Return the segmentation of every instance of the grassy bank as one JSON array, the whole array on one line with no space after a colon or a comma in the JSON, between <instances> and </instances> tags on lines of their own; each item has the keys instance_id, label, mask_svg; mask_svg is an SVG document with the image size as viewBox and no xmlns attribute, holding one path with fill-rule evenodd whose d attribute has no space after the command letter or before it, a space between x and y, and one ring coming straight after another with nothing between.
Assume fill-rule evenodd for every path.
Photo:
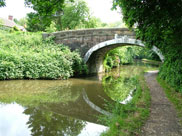
<instances>
[{"instance_id":1,"label":"grassy bank","mask_svg":"<svg viewBox=\"0 0 182 136\"><path fill-rule=\"evenodd\" d=\"M158 77L157 79L158 83L162 86L166 94L166 95L168 98L174 105L177 111L177 113L179 117L181 125L182 125L182 96L181 92L179 92L170 87L166 82Z\"/></svg>"},{"instance_id":2,"label":"grassy bank","mask_svg":"<svg viewBox=\"0 0 182 136\"><path fill-rule=\"evenodd\" d=\"M11 33L6 31L0 30L0 80L13 79L67 79L75 73L82 73L86 68L82 61L81 57L80 57L79 53L75 52L71 52L66 46L59 44L55 44L51 38L44 40L42 38L41 33L18 32L11 32Z\"/></svg>"},{"instance_id":3,"label":"grassy bank","mask_svg":"<svg viewBox=\"0 0 182 136\"><path fill-rule=\"evenodd\" d=\"M149 116L150 110L149 112L150 102L150 95L149 90L146 85L144 78L144 73L142 73L136 77L138 81L136 86L138 87L134 93L133 98L129 103L125 105L121 105L119 102L113 105L109 105L110 108L109 108L113 114L111 117L106 117L108 116L101 117L101 120L106 123L107 126L109 126L109 130L103 133L102 136L127 136L138 135L140 132L142 127L146 120Z\"/></svg>"}]
</instances>

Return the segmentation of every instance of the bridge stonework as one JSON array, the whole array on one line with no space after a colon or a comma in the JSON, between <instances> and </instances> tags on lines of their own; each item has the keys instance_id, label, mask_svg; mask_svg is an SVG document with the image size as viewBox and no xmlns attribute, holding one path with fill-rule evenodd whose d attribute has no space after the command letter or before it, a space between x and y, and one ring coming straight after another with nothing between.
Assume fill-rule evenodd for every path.
<instances>
[{"instance_id":1,"label":"bridge stonework","mask_svg":"<svg viewBox=\"0 0 182 136\"><path fill-rule=\"evenodd\" d=\"M79 30L63 31L51 33L50 34L46 33L43 34L43 38L45 38L49 36L53 36L55 37L55 41L56 43L60 43L70 47L71 50L79 50L84 60L87 64L89 69L89 73L99 73L104 71L103 62L105 56L108 51L117 47L127 45L135 45L144 47L144 43L143 45L141 41L135 39L135 35L134 31L129 31L128 29L124 28L104 28L100 29L89 29ZM118 35L122 38L118 38L117 36Z\"/></svg>"},{"instance_id":2,"label":"bridge stonework","mask_svg":"<svg viewBox=\"0 0 182 136\"><path fill-rule=\"evenodd\" d=\"M43 36L44 38L51 35L55 36L55 42L57 43L61 43L65 45L70 47L71 51L72 50L78 49L80 52L82 57L84 57L84 56L89 49L98 44L102 42L114 39L114 35L117 34L121 36L127 35L128 36L132 38L135 38L135 33L125 28L105 28L101 29L92 29L76 30L64 31L56 32L49 34L43 34Z\"/></svg>"}]
</instances>

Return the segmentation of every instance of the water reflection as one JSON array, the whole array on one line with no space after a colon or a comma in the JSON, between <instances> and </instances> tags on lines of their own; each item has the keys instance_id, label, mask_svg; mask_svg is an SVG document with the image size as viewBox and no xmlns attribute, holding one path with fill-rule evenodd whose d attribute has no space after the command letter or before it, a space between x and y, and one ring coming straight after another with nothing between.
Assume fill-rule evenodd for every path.
<instances>
[{"instance_id":1,"label":"water reflection","mask_svg":"<svg viewBox=\"0 0 182 136\"><path fill-rule=\"evenodd\" d=\"M130 70L128 73L128 68L123 67L122 71L119 72L119 74L112 74L115 72L111 72L106 75L102 78L102 82L104 89L105 93L109 96L110 96L111 99L115 101L122 101L126 99L132 90L134 90L135 87L136 89L136 72L135 72L138 68L133 67L132 69L130 66Z\"/></svg>"},{"instance_id":2,"label":"water reflection","mask_svg":"<svg viewBox=\"0 0 182 136\"><path fill-rule=\"evenodd\" d=\"M135 88L136 83L136 75L143 71L142 67L138 66L123 66L116 70L106 74L102 74L98 77L94 77L78 79L70 79L65 81L55 80L20 80L4 81L0 81L0 136L41 136L39 135L48 136L98 136L103 131L107 129L107 127L100 125L101 124L98 120L98 116L102 114L110 116L112 114L108 112L105 106L106 102L112 103L118 100L120 101L125 99L133 88Z\"/></svg>"},{"instance_id":3,"label":"water reflection","mask_svg":"<svg viewBox=\"0 0 182 136\"><path fill-rule=\"evenodd\" d=\"M23 115L24 109L24 108L17 104L0 104L0 136L30 136L31 132L30 133L30 128L28 128L28 125L26 125L27 120L28 122L29 116L24 114Z\"/></svg>"},{"instance_id":4,"label":"water reflection","mask_svg":"<svg viewBox=\"0 0 182 136\"><path fill-rule=\"evenodd\" d=\"M101 125L94 124L92 123L66 116L49 111L45 111L39 108L35 107L24 108L18 104L14 103L15 104L0 104L0 136L31 136L29 135L36 136L70 136L99 136L101 132L105 131L108 128Z\"/></svg>"},{"instance_id":5,"label":"water reflection","mask_svg":"<svg viewBox=\"0 0 182 136\"><path fill-rule=\"evenodd\" d=\"M100 113L101 113L107 116L111 116L112 114L111 113L107 111L102 109L89 100L89 99L84 89L82 93L83 94L83 98L88 105L92 108L99 112Z\"/></svg>"},{"instance_id":6,"label":"water reflection","mask_svg":"<svg viewBox=\"0 0 182 136\"><path fill-rule=\"evenodd\" d=\"M13 121L13 118L11 118L11 114L8 113L8 110L4 111L3 112L3 108L0 108L0 116L1 116L0 120L4 125L0 127L0 136L22 136L26 135L39 136L41 135L46 136L84 136L86 135L97 136L103 131L108 128L99 124L97 116L101 114L97 111L88 105L84 100L82 91L85 89L85 93L90 100L94 101L95 105L103 107L104 99L110 99L103 91L101 83L95 80L91 79L71 79L67 81L47 81L39 80L29 81L31 80L1 81L0 84L0 100L7 109L14 107L13 109L18 113L17 117L15 112L11 112L15 119L22 120L18 123ZM9 120L10 124L3 119L5 114ZM15 128L16 132L10 128ZM11 104L15 102L19 104ZM20 126L16 127L20 122ZM21 112L17 109L20 108ZM91 129L92 126L96 126ZM21 128L18 127L22 126Z\"/></svg>"},{"instance_id":7,"label":"water reflection","mask_svg":"<svg viewBox=\"0 0 182 136\"><path fill-rule=\"evenodd\" d=\"M65 103L69 101L74 101L78 98L80 94L79 92L81 88L82 87L76 87L72 92L74 85L72 85L73 82L68 80L66 81L37 80L13 80L11 81L0 81L0 98L1 102L8 103L16 102L24 106L33 106L41 104L39 103L44 103L49 102L47 103L58 102L63 102Z\"/></svg>"},{"instance_id":8,"label":"water reflection","mask_svg":"<svg viewBox=\"0 0 182 136\"><path fill-rule=\"evenodd\" d=\"M69 117L63 116L59 114L56 114L50 111L45 111L38 108L27 108L24 112L25 114L30 116L29 119L29 121L27 123L28 126L31 130L31 135L34 136L41 136L39 135L48 136L67 136L65 135L72 136L77 136L85 126L85 121L83 121Z\"/></svg>"}]
</instances>

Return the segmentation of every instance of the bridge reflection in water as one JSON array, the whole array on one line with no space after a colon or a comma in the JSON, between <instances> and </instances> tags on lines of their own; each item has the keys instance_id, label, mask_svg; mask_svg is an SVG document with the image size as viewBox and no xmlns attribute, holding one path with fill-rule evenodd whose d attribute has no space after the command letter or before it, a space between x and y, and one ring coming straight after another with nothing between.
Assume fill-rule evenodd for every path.
<instances>
[{"instance_id":1,"label":"bridge reflection in water","mask_svg":"<svg viewBox=\"0 0 182 136\"><path fill-rule=\"evenodd\" d=\"M100 111L104 110L104 106L105 100L112 101L104 92L101 83L94 78L88 79L72 79L65 81L39 80L34 80L32 81L28 80L0 81L0 99L1 104L0 105L0 128L5 129L2 131L0 131L0 135L4 136L8 135L14 136L15 134L14 130L16 127L16 134L21 131L21 135L35 135L33 136L42 135L56 136L67 135L75 135L84 136L89 134L93 136L97 136L103 131L108 128L100 124L97 117L97 116L101 115ZM100 108L95 109L94 107L89 105L91 103L96 106ZM3 119L8 118L7 121ZM10 110L13 109L14 111Z\"/></svg>"},{"instance_id":2,"label":"bridge reflection in water","mask_svg":"<svg viewBox=\"0 0 182 136\"><path fill-rule=\"evenodd\" d=\"M84 134L88 133L93 136L97 136L103 131L107 129L107 127L104 127L101 122L98 121L98 116L104 114L111 117L111 114L105 106L106 105L106 101L110 103L115 103L116 100L121 100L125 99L128 95L131 89L135 88L135 80L133 77L143 68L140 66L122 66L121 71L117 69L119 71L110 73L96 77L83 78L75 79L70 79L65 81L55 80L23 80L1 81L0 82L0 129L4 129L0 131L0 135L7 136L17 134L25 134L26 136L31 135L35 136L42 135L56 136L73 135L85 136ZM93 128L95 125L95 129L90 129L89 126Z\"/></svg>"}]
</instances>

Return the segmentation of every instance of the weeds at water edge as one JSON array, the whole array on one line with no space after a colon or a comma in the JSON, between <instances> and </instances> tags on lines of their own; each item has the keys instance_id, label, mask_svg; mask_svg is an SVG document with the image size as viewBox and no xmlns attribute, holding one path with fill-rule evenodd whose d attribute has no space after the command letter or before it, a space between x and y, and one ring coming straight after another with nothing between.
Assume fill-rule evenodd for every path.
<instances>
[{"instance_id":1,"label":"weeds at water edge","mask_svg":"<svg viewBox=\"0 0 182 136\"><path fill-rule=\"evenodd\" d=\"M136 77L138 81L137 85L137 88L134 94L132 101L125 105L123 105L118 102L117 101L114 105L110 106L110 109L112 113L112 116L110 117L106 117L108 116L101 117L101 120L109 127L108 131L104 132L101 136L135 136L139 135L141 131L141 127L142 127L149 116L150 110L149 111L150 103L151 99L148 87L146 85L144 78L144 73L143 73Z\"/></svg>"}]
</instances>

